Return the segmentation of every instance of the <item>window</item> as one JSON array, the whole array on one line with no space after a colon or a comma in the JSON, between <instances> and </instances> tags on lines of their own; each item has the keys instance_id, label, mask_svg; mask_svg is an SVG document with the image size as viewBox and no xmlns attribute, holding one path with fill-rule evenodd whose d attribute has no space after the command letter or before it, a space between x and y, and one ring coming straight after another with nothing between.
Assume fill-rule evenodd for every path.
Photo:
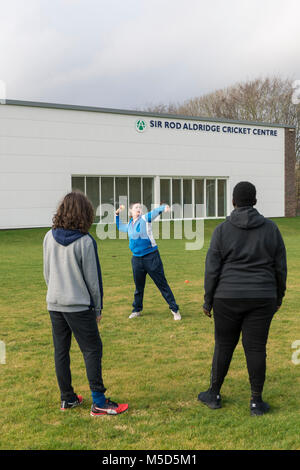
<instances>
[{"instance_id":1,"label":"window","mask_svg":"<svg viewBox=\"0 0 300 470\"><path fill-rule=\"evenodd\" d=\"M170 184L170 179L160 179L160 203L163 204L171 205L171 201Z\"/></svg>"},{"instance_id":2,"label":"window","mask_svg":"<svg viewBox=\"0 0 300 470\"><path fill-rule=\"evenodd\" d=\"M210 180L206 180L206 216L209 217L214 217L216 216L215 205L215 180L209 179Z\"/></svg>"},{"instance_id":3,"label":"window","mask_svg":"<svg viewBox=\"0 0 300 470\"><path fill-rule=\"evenodd\" d=\"M130 177L129 180L129 204L134 203L140 203L142 202L141 191L141 178L135 177Z\"/></svg>"},{"instance_id":4,"label":"window","mask_svg":"<svg viewBox=\"0 0 300 470\"><path fill-rule=\"evenodd\" d=\"M174 179L173 177L172 182L172 205L174 209L173 212L173 218L176 219L181 219L182 217L182 192L181 188L182 184L181 185L182 181L181 179Z\"/></svg>"},{"instance_id":5,"label":"window","mask_svg":"<svg viewBox=\"0 0 300 470\"><path fill-rule=\"evenodd\" d=\"M84 193L85 193L85 177L77 177L73 176L72 179L72 190L79 190Z\"/></svg>"},{"instance_id":6,"label":"window","mask_svg":"<svg viewBox=\"0 0 300 470\"><path fill-rule=\"evenodd\" d=\"M193 218L193 209L192 202L193 204L192 193L192 180L190 179L183 179L183 206L184 218Z\"/></svg>"},{"instance_id":7,"label":"window","mask_svg":"<svg viewBox=\"0 0 300 470\"><path fill-rule=\"evenodd\" d=\"M156 202L173 206L174 210L167 214L171 219L213 217L225 217L227 214L227 179L223 178L206 178L197 177L193 178L163 177L160 180L160 200ZM93 206L96 214L97 209L101 203L103 213L103 205L108 204L112 206L114 210L110 209L111 219L107 223L114 223L114 211L119 205L119 197L127 197L127 204L136 202L140 202L145 206L144 210L148 212L151 211L154 200L154 177L104 176L72 176L72 189L81 191L87 195ZM95 222L99 221L100 217L96 215ZM108 215L106 210L101 219Z\"/></svg>"},{"instance_id":8,"label":"window","mask_svg":"<svg viewBox=\"0 0 300 470\"><path fill-rule=\"evenodd\" d=\"M128 178L126 177L116 177L115 180L115 206L116 210L119 206L120 202L120 197L126 197L127 199L127 205L128 203ZM122 202L123 203L126 201Z\"/></svg>"},{"instance_id":9,"label":"window","mask_svg":"<svg viewBox=\"0 0 300 470\"><path fill-rule=\"evenodd\" d=\"M226 216L227 210L226 212L227 202L226 182L227 181L223 179L219 179L218 182L218 217L222 217Z\"/></svg>"},{"instance_id":10,"label":"window","mask_svg":"<svg viewBox=\"0 0 300 470\"><path fill-rule=\"evenodd\" d=\"M149 213L151 211L152 207L151 207L154 202L154 198L153 183L154 182L153 178L148 178L144 177L146 178L142 178L143 194L142 201L144 206L146 206Z\"/></svg>"},{"instance_id":11,"label":"window","mask_svg":"<svg viewBox=\"0 0 300 470\"><path fill-rule=\"evenodd\" d=\"M126 200L128 207L131 202L141 202L146 206L148 211L151 211L152 205L154 202L154 181L153 177L131 177L123 176L119 177L107 176L72 176L72 190L79 190L86 194L90 201L92 202L95 212L101 203L103 213L103 205L108 204L112 206L113 210L110 210L112 216L108 223L113 223L114 221L114 209L119 207L119 199L122 197L127 197L127 202ZM107 218L108 212L106 210L101 217L102 220L105 216ZM95 222L99 221L100 217L96 217Z\"/></svg>"},{"instance_id":12,"label":"window","mask_svg":"<svg viewBox=\"0 0 300 470\"><path fill-rule=\"evenodd\" d=\"M114 202L114 181L113 177L102 177L101 180L101 204L113 204Z\"/></svg>"},{"instance_id":13,"label":"window","mask_svg":"<svg viewBox=\"0 0 300 470\"><path fill-rule=\"evenodd\" d=\"M105 203L106 204L114 205L114 178L112 177L101 177L101 205L102 207ZM101 218L107 217L108 213L102 211L103 214ZM109 220L109 223L113 223L114 221L112 217L112 220Z\"/></svg>"},{"instance_id":14,"label":"window","mask_svg":"<svg viewBox=\"0 0 300 470\"><path fill-rule=\"evenodd\" d=\"M98 222L100 217L96 215L97 209L99 207L100 201L99 181L99 177L86 177L86 195L93 205L95 216L94 222Z\"/></svg>"},{"instance_id":15,"label":"window","mask_svg":"<svg viewBox=\"0 0 300 470\"><path fill-rule=\"evenodd\" d=\"M204 179L199 179L194 181L195 189L195 216L198 217L204 217L205 213L204 208Z\"/></svg>"}]
</instances>

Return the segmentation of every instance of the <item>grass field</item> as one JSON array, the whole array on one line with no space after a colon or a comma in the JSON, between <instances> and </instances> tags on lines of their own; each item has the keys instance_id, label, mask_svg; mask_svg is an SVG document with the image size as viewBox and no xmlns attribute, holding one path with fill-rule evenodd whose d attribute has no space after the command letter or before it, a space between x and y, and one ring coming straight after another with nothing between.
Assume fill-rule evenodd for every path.
<instances>
[{"instance_id":1,"label":"grass field","mask_svg":"<svg viewBox=\"0 0 300 470\"><path fill-rule=\"evenodd\" d=\"M271 413L262 417L249 417L249 385L243 349L240 342L235 352L229 373L222 389L223 409L211 410L197 402L197 393L208 388L213 346L213 321L202 314L204 261L212 230L220 221L205 221L205 245L201 251L185 251L185 240L157 240L168 280L173 290L183 318L181 322L174 321L164 301L150 279L147 280L143 316L133 320L127 319L131 309L133 286L128 240L97 240L104 284L104 309L100 329L104 349L103 364L103 375L108 397L117 401L127 401L130 407L129 412L117 417L89 417L91 399L82 356L75 341L72 342L71 363L75 392L83 394L85 401L81 408L60 412L60 401L54 368L53 351L50 321L45 302L46 288L42 273L42 241L47 229L0 231L0 339L6 343L6 364L0 365L0 386L1 396L0 419L1 428L0 449L89 449L93 450L142 449L148 450L233 449L300 449L299 431L300 427L300 366L292 363L292 343L300 338L299 313L300 299L300 218L287 219L275 219L285 240L288 257L288 290L282 307L272 322L268 345L268 366L264 397L272 405Z\"/></svg>"}]
</instances>

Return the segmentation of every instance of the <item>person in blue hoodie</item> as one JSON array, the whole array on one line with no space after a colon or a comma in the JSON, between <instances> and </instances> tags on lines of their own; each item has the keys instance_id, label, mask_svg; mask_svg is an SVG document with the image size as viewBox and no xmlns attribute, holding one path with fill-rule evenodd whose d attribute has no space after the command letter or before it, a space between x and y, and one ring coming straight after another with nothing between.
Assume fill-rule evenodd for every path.
<instances>
[{"instance_id":1,"label":"person in blue hoodie","mask_svg":"<svg viewBox=\"0 0 300 470\"><path fill-rule=\"evenodd\" d=\"M94 211L92 205L85 195L78 191L73 191L65 196L53 218L53 225L51 230L46 233L43 243L43 270L45 281L47 285L47 305L51 319L56 373L61 396L61 410L75 407L81 404L83 400L82 396L75 393L73 388L70 367L70 351L72 332L81 350L84 359L93 402L90 414L94 416L107 414L114 415L124 412L128 409L128 404L118 404L106 398L102 375L102 344L98 328L98 324L102 318L103 300L103 290L101 270L97 250L97 245L94 239L88 232L94 220Z\"/></svg>"},{"instance_id":2,"label":"person in blue hoodie","mask_svg":"<svg viewBox=\"0 0 300 470\"><path fill-rule=\"evenodd\" d=\"M134 293L133 310L128 318L135 318L140 316L143 309L143 301L146 278L148 273L160 291L163 297L168 304L174 319L175 320L182 320L177 303L165 277L163 265L156 242L153 236L152 227L152 221L163 212L171 210L168 205L162 205L150 212L143 215L142 211L142 207L140 203L135 203L130 205L130 213L131 217L129 223L125 224L121 222L119 213L125 208L122 205L116 212L116 223L119 230L128 234L129 240L129 247L132 253L132 264L133 276L136 288Z\"/></svg>"}]
</instances>

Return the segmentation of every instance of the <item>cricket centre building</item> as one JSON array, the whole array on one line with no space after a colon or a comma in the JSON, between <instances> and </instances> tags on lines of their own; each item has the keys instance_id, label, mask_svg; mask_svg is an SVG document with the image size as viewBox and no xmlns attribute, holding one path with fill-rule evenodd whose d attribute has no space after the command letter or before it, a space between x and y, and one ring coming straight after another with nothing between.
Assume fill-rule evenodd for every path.
<instances>
[{"instance_id":1,"label":"cricket centre building","mask_svg":"<svg viewBox=\"0 0 300 470\"><path fill-rule=\"evenodd\" d=\"M102 215L101 208L106 204L117 206L122 195L129 202L140 202L150 210L155 205L166 203L177 208L171 214L171 218L223 218L230 214L232 207L232 191L236 183L249 180L257 187L257 208L265 217L290 217L296 215L295 174L295 128L279 124L259 123L173 115L154 114L143 112L49 103L6 100L0 104L0 159L1 163L0 182L0 229L35 227L50 227L58 204L71 189L79 189L87 195L93 204L97 215L95 221L101 220Z\"/></svg>"}]
</instances>

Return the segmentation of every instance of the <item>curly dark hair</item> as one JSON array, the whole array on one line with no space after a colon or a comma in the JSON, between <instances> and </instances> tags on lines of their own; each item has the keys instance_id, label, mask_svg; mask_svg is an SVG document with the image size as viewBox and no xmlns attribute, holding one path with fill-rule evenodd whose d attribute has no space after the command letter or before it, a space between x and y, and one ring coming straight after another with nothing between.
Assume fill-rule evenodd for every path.
<instances>
[{"instance_id":1,"label":"curly dark hair","mask_svg":"<svg viewBox=\"0 0 300 470\"><path fill-rule=\"evenodd\" d=\"M68 230L78 230L82 233L88 233L89 230L94 220L94 210L92 204L82 192L76 190L66 195L59 205L56 213L53 218L53 229L62 228Z\"/></svg>"}]
</instances>

